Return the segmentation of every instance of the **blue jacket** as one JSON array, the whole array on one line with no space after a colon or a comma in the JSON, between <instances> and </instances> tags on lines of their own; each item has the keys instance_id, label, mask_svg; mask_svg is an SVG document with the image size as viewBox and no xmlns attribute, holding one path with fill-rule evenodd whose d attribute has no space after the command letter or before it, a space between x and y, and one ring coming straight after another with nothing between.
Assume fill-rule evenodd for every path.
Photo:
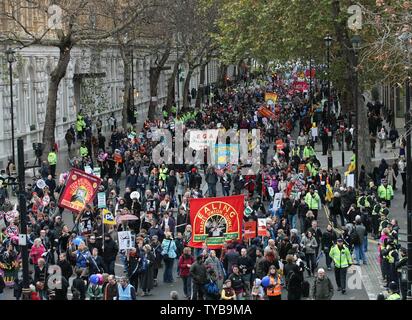
<instances>
[{"instance_id":1,"label":"blue jacket","mask_svg":"<svg viewBox=\"0 0 412 320\"><path fill-rule=\"evenodd\" d=\"M168 254L169 258L171 258L173 259L177 257L176 251L177 249L175 242L173 240L165 239L164 239L161 246L162 246L162 255Z\"/></svg>"}]
</instances>

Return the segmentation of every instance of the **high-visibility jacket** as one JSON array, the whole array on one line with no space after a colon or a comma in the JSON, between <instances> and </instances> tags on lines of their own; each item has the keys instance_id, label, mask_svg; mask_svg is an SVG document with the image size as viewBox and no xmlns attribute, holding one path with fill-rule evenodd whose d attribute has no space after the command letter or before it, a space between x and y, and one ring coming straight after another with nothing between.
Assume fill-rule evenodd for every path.
<instances>
[{"instance_id":1,"label":"high-visibility jacket","mask_svg":"<svg viewBox=\"0 0 412 320\"><path fill-rule=\"evenodd\" d=\"M379 215L381 214L383 210L380 204L376 204L373 208L372 213L372 215Z\"/></svg>"},{"instance_id":2,"label":"high-visibility jacket","mask_svg":"<svg viewBox=\"0 0 412 320\"><path fill-rule=\"evenodd\" d=\"M160 168L159 171L159 179L165 181L167 177L168 173L168 168Z\"/></svg>"},{"instance_id":3,"label":"high-visibility jacket","mask_svg":"<svg viewBox=\"0 0 412 320\"><path fill-rule=\"evenodd\" d=\"M371 208L370 207L371 205L369 201L369 197L365 196L361 196L358 198L357 205L359 207Z\"/></svg>"},{"instance_id":4,"label":"high-visibility jacket","mask_svg":"<svg viewBox=\"0 0 412 320\"><path fill-rule=\"evenodd\" d=\"M86 124L84 120L83 116L79 115L77 116L76 127L76 131L79 132L83 130L86 126Z\"/></svg>"},{"instance_id":5,"label":"high-visibility jacket","mask_svg":"<svg viewBox=\"0 0 412 320\"><path fill-rule=\"evenodd\" d=\"M85 157L88 156L88 151L87 147L83 146L81 146L80 149L80 155L81 157Z\"/></svg>"},{"instance_id":6,"label":"high-visibility jacket","mask_svg":"<svg viewBox=\"0 0 412 320\"><path fill-rule=\"evenodd\" d=\"M383 186L385 185L380 185L378 188L377 193L378 191L378 197L381 199L388 200L392 200L394 193L391 185L387 185L387 187Z\"/></svg>"},{"instance_id":7,"label":"high-visibility jacket","mask_svg":"<svg viewBox=\"0 0 412 320\"><path fill-rule=\"evenodd\" d=\"M296 147L292 149L292 157L297 155L298 156L300 157L300 147Z\"/></svg>"},{"instance_id":8,"label":"high-visibility jacket","mask_svg":"<svg viewBox=\"0 0 412 320\"><path fill-rule=\"evenodd\" d=\"M389 264L393 264L395 261L395 257L394 259L393 252L394 254L395 250L390 250L386 256L385 257L385 258Z\"/></svg>"},{"instance_id":9,"label":"high-visibility jacket","mask_svg":"<svg viewBox=\"0 0 412 320\"><path fill-rule=\"evenodd\" d=\"M308 170L311 177L312 175L312 177L317 175L318 171L313 164L309 163L308 164L307 162L306 167Z\"/></svg>"},{"instance_id":10,"label":"high-visibility jacket","mask_svg":"<svg viewBox=\"0 0 412 320\"><path fill-rule=\"evenodd\" d=\"M319 208L319 202L320 198L318 194L316 193L313 194L313 197L311 193L307 193L305 197L305 202L308 206L309 210L318 210Z\"/></svg>"},{"instance_id":11,"label":"high-visibility jacket","mask_svg":"<svg viewBox=\"0 0 412 320\"><path fill-rule=\"evenodd\" d=\"M314 151L313 147L307 146L304 148L303 155L303 159L308 158L315 155L315 151Z\"/></svg>"},{"instance_id":12,"label":"high-visibility jacket","mask_svg":"<svg viewBox=\"0 0 412 320\"><path fill-rule=\"evenodd\" d=\"M401 296L397 293L392 293L391 296L390 294L386 300L401 300Z\"/></svg>"},{"instance_id":13,"label":"high-visibility jacket","mask_svg":"<svg viewBox=\"0 0 412 320\"><path fill-rule=\"evenodd\" d=\"M278 296L282 294L281 278L279 274L275 280L275 277L271 276L269 276L270 278L270 285L267 287L266 292L267 296Z\"/></svg>"},{"instance_id":14,"label":"high-visibility jacket","mask_svg":"<svg viewBox=\"0 0 412 320\"><path fill-rule=\"evenodd\" d=\"M57 156L55 152L51 151L48 155L48 161L49 165L56 165L57 163Z\"/></svg>"},{"instance_id":15,"label":"high-visibility jacket","mask_svg":"<svg viewBox=\"0 0 412 320\"><path fill-rule=\"evenodd\" d=\"M339 245L334 245L330 251L329 255L332 259L336 268L345 268L349 267L349 264L352 264L352 259L351 254L348 248L344 245L343 246L341 250L338 246Z\"/></svg>"}]
</instances>

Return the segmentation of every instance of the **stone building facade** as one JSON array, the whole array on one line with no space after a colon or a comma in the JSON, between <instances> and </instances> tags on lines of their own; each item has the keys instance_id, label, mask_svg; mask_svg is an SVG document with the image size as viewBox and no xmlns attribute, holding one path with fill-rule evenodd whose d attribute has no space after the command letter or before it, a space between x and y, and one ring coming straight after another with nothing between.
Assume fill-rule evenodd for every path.
<instances>
[{"instance_id":1,"label":"stone building facade","mask_svg":"<svg viewBox=\"0 0 412 320\"><path fill-rule=\"evenodd\" d=\"M104 101L97 101L94 117L101 117L104 125L108 125L106 120L113 111L121 124L121 112L123 101L123 63L119 51L115 48L101 50L99 53L91 52L89 48L72 48L71 59L65 76L60 83L57 104L56 140L60 147L65 144L64 139L65 132L75 121L77 112L83 107L82 98L91 91L85 86L86 78L95 75L99 80L93 90L98 91L98 96L104 96ZM50 73L58 61L58 49L54 47L38 46L31 46L16 52L17 61L13 65L13 94L15 139L22 137L24 141L26 158L33 158L32 144L36 142L42 142L42 135L45 116ZM8 63L4 54L5 47L0 52L0 168L4 168L11 153L11 127L10 94ZM145 118L150 99L149 88L149 71L152 57L136 58L136 53L134 61L134 87L140 93L134 101L140 116ZM167 82L171 74L172 70L166 70L161 73L158 85L158 108L162 107L166 101L167 91ZM217 81L219 65L217 61L211 61L208 66L206 85ZM195 70L191 80L190 88L198 88L200 75L200 70ZM183 82L180 82L180 98L182 98ZM167 65L173 66L173 57L171 56Z\"/></svg>"}]
</instances>

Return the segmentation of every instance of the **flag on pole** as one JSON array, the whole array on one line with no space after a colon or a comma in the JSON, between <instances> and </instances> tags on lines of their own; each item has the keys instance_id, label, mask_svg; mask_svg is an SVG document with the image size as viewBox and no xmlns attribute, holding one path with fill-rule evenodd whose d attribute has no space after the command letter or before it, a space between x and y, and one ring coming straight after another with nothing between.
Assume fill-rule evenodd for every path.
<instances>
[{"instance_id":1,"label":"flag on pole","mask_svg":"<svg viewBox=\"0 0 412 320\"><path fill-rule=\"evenodd\" d=\"M116 225L116 222L112 213L107 209L103 209L103 224L110 225Z\"/></svg>"}]
</instances>

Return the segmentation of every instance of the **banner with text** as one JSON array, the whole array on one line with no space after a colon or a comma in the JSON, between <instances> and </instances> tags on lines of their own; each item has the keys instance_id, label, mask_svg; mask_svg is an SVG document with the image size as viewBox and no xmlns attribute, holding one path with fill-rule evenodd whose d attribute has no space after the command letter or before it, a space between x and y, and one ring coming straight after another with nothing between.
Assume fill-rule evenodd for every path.
<instances>
[{"instance_id":1,"label":"banner with text","mask_svg":"<svg viewBox=\"0 0 412 320\"><path fill-rule=\"evenodd\" d=\"M101 179L93 175L87 173L83 171L76 169L72 169L69 174L64 191L63 191L59 200L59 206L66 208L70 211L79 213L81 211L85 208L86 204L92 204L97 191L101 183Z\"/></svg>"},{"instance_id":2,"label":"banner with text","mask_svg":"<svg viewBox=\"0 0 412 320\"><path fill-rule=\"evenodd\" d=\"M223 247L224 243L235 240L241 239L244 207L244 194L235 196L210 198L204 198L190 199L190 217L192 228L192 238L189 244L190 247L201 248L205 242L209 249L218 249Z\"/></svg>"}]
</instances>

